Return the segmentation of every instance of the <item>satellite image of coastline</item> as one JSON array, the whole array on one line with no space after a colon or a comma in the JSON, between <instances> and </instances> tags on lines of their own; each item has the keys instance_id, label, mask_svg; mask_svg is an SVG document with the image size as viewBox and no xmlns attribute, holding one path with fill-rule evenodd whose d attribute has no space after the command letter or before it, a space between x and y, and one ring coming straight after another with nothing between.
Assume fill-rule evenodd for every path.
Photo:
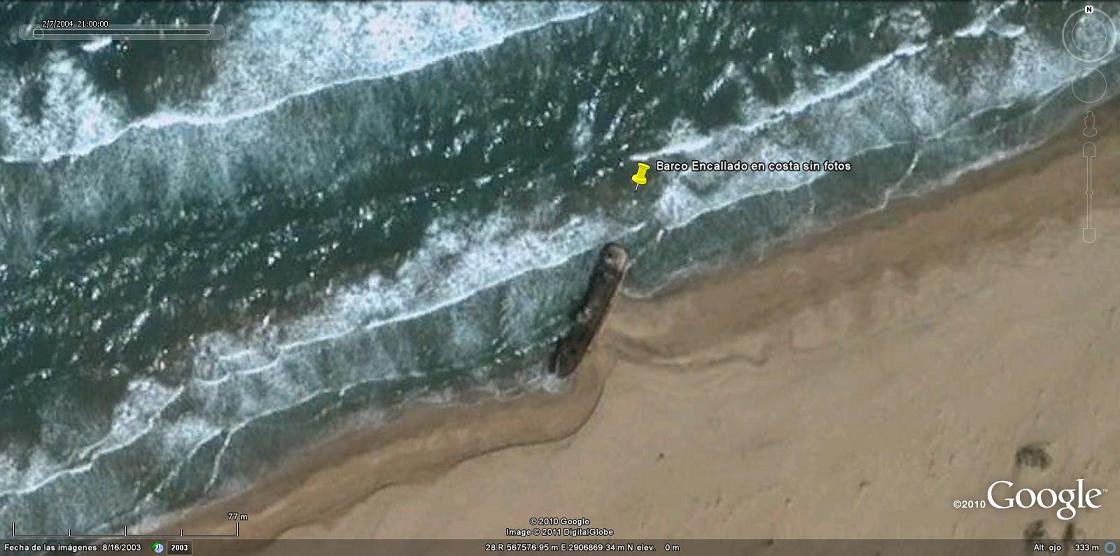
<instances>
[{"instance_id":1,"label":"satellite image of coastline","mask_svg":"<svg viewBox=\"0 0 1120 556\"><path fill-rule=\"evenodd\" d=\"M649 539L683 539L1000 539L1077 542L1113 554L1120 529L1120 398L1120 187L1115 92L1120 84L1115 3L929 2L190 2L0 2L0 521L7 539L168 531L265 539L493 539L495 543ZM183 25L205 30L205 39L176 34ZM916 547L892 547L882 554L916 554Z\"/></svg>"}]
</instances>

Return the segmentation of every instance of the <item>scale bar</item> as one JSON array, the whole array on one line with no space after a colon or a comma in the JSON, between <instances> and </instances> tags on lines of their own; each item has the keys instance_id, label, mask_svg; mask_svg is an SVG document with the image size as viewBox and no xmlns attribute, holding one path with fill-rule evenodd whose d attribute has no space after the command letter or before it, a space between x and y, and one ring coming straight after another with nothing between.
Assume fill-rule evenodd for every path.
<instances>
[{"instance_id":1,"label":"scale bar","mask_svg":"<svg viewBox=\"0 0 1120 556\"><path fill-rule=\"evenodd\" d=\"M208 533L186 534L184 529L180 529L178 535L153 533L149 534L143 534L129 533L126 525L123 529L123 535L103 534L73 534L72 529L68 528L66 534L31 534L18 532L17 521L13 520L11 527L12 539L68 539L97 540L121 538L144 538L156 540L177 537L187 539L237 539L240 535L239 522L235 522L235 533Z\"/></svg>"}]
</instances>

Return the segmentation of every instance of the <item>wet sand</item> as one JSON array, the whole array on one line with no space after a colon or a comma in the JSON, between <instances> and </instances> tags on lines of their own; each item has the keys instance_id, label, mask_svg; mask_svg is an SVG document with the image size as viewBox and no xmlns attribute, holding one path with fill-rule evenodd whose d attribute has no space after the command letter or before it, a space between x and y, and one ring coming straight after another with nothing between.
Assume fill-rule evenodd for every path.
<instances>
[{"instance_id":1,"label":"wet sand","mask_svg":"<svg viewBox=\"0 0 1120 556\"><path fill-rule=\"evenodd\" d=\"M892 206L834 231L784 247L761 263L697 277L652 300L619 299L568 393L450 410L418 410L383 430L354 432L309 451L307 457L236 499L200 509L184 520L190 530L222 530L225 510L253 513L242 535L258 538L502 538L506 528L526 527L531 516L583 517L623 538L1021 538L1028 523L1041 518L1050 536L1060 537L1066 525L1049 510L956 510L954 500L982 500L990 482L1007 479L1020 486L1066 488L1082 477L1088 487L1120 488L1120 364L1120 286L1120 203L1117 196L1120 134L1095 137L1093 220L1099 238L1092 245L1082 241L1085 169L1079 125L1037 150L963 178L954 188ZM1100 510L1081 510L1072 521L1080 535L1106 537L1120 529L1120 498L1105 492ZM1015 463L1018 449L1033 442L1044 446L1050 460L1044 469ZM1097 109L1097 125L1104 133L1120 126L1108 113Z\"/></svg>"}]
</instances>

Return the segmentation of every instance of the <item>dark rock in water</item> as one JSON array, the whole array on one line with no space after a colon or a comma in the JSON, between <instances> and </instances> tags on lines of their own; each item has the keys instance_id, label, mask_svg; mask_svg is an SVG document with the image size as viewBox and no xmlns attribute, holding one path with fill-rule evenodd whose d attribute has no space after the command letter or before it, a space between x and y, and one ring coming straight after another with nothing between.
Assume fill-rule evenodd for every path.
<instances>
[{"instance_id":1,"label":"dark rock in water","mask_svg":"<svg viewBox=\"0 0 1120 556\"><path fill-rule=\"evenodd\" d=\"M615 243L608 243L601 251L591 278L591 282L583 304L575 319L575 323L569 333L560 339L553 355L551 368L552 372L562 377L571 374L578 366L600 328L615 296L620 288L628 266L628 253L622 245Z\"/></svg>"}]
</instances>

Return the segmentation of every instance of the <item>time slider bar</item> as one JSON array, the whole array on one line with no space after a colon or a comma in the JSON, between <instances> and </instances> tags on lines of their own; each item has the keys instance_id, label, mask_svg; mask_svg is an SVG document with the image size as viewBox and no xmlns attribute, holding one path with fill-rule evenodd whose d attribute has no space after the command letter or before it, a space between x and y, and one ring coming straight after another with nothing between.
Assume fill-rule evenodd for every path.
<instances>
[{"instance_id":1,"label":"time slider bar","mask_svg":"<svg viewBox=\"0 0 1120 556\"><path fill-rule=\"evenodd\" d=\"M226 36L224 26L215 24L201 24L197 25L109 25L101 27L45 27L41 25L24 25L19 28L19 37L24 40L95 40L105 38L135 40L223 40Z\"/></svg>"}]
</instances>

